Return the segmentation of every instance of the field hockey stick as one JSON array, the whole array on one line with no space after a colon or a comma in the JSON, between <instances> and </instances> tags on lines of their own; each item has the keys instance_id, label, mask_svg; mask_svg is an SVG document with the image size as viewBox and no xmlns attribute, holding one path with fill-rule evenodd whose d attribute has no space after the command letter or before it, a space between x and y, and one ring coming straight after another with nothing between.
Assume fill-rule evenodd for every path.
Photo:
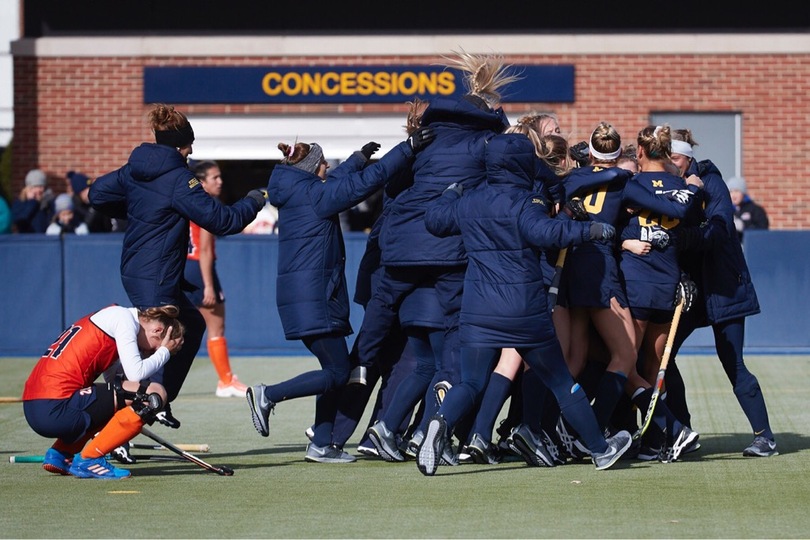
<instances>
[{"instance_id":1,"label":"field hockey stick","mask_svg":"<svg viewBox=\"0 0 810 540\"><path fill-rule=\"evenodd\" d=\"M225 466L218 467L210 464L195 456L175 446L161 437L155 434L148 429L144 427L141 431L142 434L153 440L169 450L189 461L205 469L223 476L232 476L234 473L233 469Z\"/></svg>"},{"instance_id":2,"label":"field hockey stick","mask_svg":"<svg viewBox=\"0 0 810 540\"><path fill-rule=\"evenodd\" d=\"M555 271L549 289L549 296L552 313L556 306L560 283L568 248L562 248L559 253L555 266Z\"/></svg>"},{"instance_id":3,"label":"field hockey stick","mask_svg":"<svg viewBox=\"0 0 810 540\"><path fill-rule=\"evenodd\" d=\"M676 306L666 343L662 359L659 368L650 402L643 421L642 426L632 438L636 440L644 435L651 423L656 405L663 386L666 369L670 359L675 337L685 302L685 295L681 293L679 302Z\"/></svg>"},{"instance_id":4,"label":"field hockey stick","mask_svg":"<svg viewBox=\"0 0 810 540\"><path fill-rule=\"evenodd\" d=\"M207 444L183 444L179 443L174 445L181 450L192 452L201 452L206 453L210 451L210 446ZM130 443L131 448L135 449L156 450L168 450L164 446L156 444Z\"/></svg>"},{"instance_id":5,"label":"field hockey stick","mask_svg":"<svg viewBox=\"0 0 810 540\"><path fill-rule=\"evenodd\" d=\"M45 455L13 455L9 457L9 463L44 463ZM138 460L161 461L185 461L182 457L166 455L137 455L139 456L132 456Z\"/></svg>"}]
</instances>

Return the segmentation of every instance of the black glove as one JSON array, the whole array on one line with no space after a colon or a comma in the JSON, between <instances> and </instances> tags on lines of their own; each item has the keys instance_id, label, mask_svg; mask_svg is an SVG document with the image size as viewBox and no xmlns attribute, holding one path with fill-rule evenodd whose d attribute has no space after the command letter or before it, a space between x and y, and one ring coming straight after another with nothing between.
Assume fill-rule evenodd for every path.
<instances>
[{"instance_id":1,"label":"black glove","mask_svg":"<svg viewBox=\"0 0 810 540\"><path fill-rule=\"evenodd\" d=\"M676 290L676 295L674 304L677 306L681 301L682 297L684 303L683 308L683 312L688 312L692 306L692 305L697 294L697 289L696 285L686 273L682 272L680 282Z\"/></svg>"},{"instance_id":2,"label":"black glove","mask_svg":"<svg viewBox=\"0 0 810 540\"><path fill-rule=\"evenodd\" d=\"M408 137L408 142L414 152L419 152L431 143L435 137L435 132L429 127L421 127Z\"/></svg>"},{"instance_id":3,"label":"black glove","mask_svg":"<svg viewBox=\"0 0 810 540\"><path fill-rule=\"evenodd\" d=\"M380 149L381 145L373 141L366 144L362 147L361 152L366 158L368 160L370 160L371 156L375 153Z\"/></svg>"},{"instance_id":4,"label":"black glove","mask_svg":"<svg viewBox=\"0 0 810 540\"><path fill-rule=\"evenodd\" d=\"M463 191L463 186L458 183L452 183L454 184L450 184L444 191L443 194L449 192L447 191L452 191L456 193L460 196L462 195Z\"/></svg>"},{"instance_id":5,"label":"black glove","mask_svg":"<svg viewBox=\"0 0 810 540\"><path fill-rule=\"evenodd\" d=\"M590 225L589 234L591 241L611 241L615 236L616 230L612 225L605 223L595 222Z\"/></svg>"},{"instance_id":6,"label":"black glove","mask_svg":"<svg viewBox=\"0 0 810 540\"><path fill-rule=\"evenodd\" d=\"M563 212L565 213L574 220L579 221L589 221L590 218L581 199L575 198L567 202L563 207Z\"/></svg>"},{"instance_id":7,"label":"black glove","mask_svg":"<svg viewBox=\"0 0 810 540\"><path fill-rule=\"evenodd\" d=\"M569 156L576 162L578 167L585 167L589 164L590 160L589 145L587 141L582 141L569 147Z\"/></svg>"},{"instance_id":8,"label":"black glove","mask_svg":"<svg viewBox=\"0 0 810 540\"><path fill-rule=\"evenodd\" d=\"M247 193L246 198L250 198L259 203L261 207L264 207L268 197L266 189L254 189Z\"/></svg>"},{"instance_id":9,"label":"black glove","mask_svg":"<svg viewBox=\"0 0 810 540\"><path fill-rule=\"evenodd\" d=\"M658 249L663 250L670 244L670 236L668 232L659 226L641 226L640 241L649 242L653 247Z\"/></svg>"}]
</instances>

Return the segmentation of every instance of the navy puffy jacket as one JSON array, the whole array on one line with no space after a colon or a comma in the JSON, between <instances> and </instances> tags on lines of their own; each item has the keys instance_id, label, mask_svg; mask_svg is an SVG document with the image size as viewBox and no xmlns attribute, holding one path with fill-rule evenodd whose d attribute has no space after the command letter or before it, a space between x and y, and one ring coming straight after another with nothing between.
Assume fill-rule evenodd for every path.
<instances>
[{"instance_id":1,"label":"navy puffy jacket","mask_svg":"<svg viewBox=\"0 0 810 540\"><path fill-rule=\"evenodd\" d=\"M426 214L426 226L432 233L443 236L461 233L469 260L465 276L460 319L460 337L463 347L509 347L536 346L548 339L553 330L538 252L538 248L560 248L578 244L588 240L590 223L549 218L544 199L531 192L537 166L534 146L523 134L504 134L490 140L487 151L487 180L485 185L460 195L450 190L431 205Z\"/></svg>"},{"instance_id":2,"label":"navy puffy jacket","mask_svg":"<svg viewBox=\"0 0 810 540\"><path fill-rule=\"evenodd\" d=\"M414 185L399 194L392 203L381 233L382 264L386 266L457 265L466 263L466 257L460 236L439 238L432 235L425 229L424 215L427 205L439 198L446 187L453 183L461 184L468 191L485 180L485 152L488 139L506 128L504 116L500 111L483 110L464 99L439 98L431 101L422 118L422 126L429 126L435 131L435 140L418 154L414 162Z\"/></svg>"},{"instance_id":3,"label":"navy puffy jacket","mask_svg":"<svg viewBox=\"0 0 810 540\"><path fill-rule=\"evenodd\" d=\"M286 339L293 340L309 335L337 333L347 336L353 332L348 318L350 306L345 276L345 247L339 221L339 213L359 203L380 187L389 179L411 165L413 152L405 141L391 150L376 163L364 168L368 160L358 151L334 170L324 183L318 176L289 165L277 165L271 174L268 185L269 202L279 209L279 243L277 289L277 305Z\"/></svg>"},{"instance_id":4,"label":"navy puffy jacket","mask_svg":"<svg viewBox=\"0 0 810 540\"><path fill-rule=\"evenodd\" d=\"M149 143L145 143L134 149L125 167L99 177L90 187L89 196L91 203L97 210L121 218L125 209L128 225L124 235L121 263L121 277L124 288L133 305L142 308L176 303L182 294L181 286L189 243L189 219L215 235L225 235L239 233L254 219L262 205L254 199L246 198L228 206L207 194L187 166L185 158L173 147Z\"/></svg>"},{"instance_id":5,"label":"navy puffy jacket","mask_svg":"<svg viewBox=\"0 0 810 540\"><path fill-rule=\"evenodd\" d=\"M757 296L734 224L734 207L726 184L716 166L709 159L696 164L694 160L687 174L697 174L704 183L703 192L705 198L704 223L702 227L690 227L679 235L679 242L683 243L682 266L690 275L704 296L708 323L712 324L757 314L761 311Z\"/></svg>"}]
</instances>

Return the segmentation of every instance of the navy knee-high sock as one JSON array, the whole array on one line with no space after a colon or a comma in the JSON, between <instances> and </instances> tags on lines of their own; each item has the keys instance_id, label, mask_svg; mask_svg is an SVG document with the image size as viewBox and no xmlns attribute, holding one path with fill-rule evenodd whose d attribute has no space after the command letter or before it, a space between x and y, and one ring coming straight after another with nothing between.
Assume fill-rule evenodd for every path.
<instances>
[{"instance_id":1,"label":"navy knee-high sock","mask_svg":"<svg viewBox=\"0 0 810 540\"><path fill-rule=\"evenodd\" d=\"M493 373L490 378L485 391L472 428L471 433L480 435L487 441L491 440L495 422L510 392L512 381L506 377L498 373Z\"/></svg>"},{"instance_id":2,"label":"navy knee-high sock","mask_svg":"<svg viewBox=\"0 0 810 540\"><path fill-rule=\"evenodd\" d=\"M596 391L593 407L597 422L602 431L606 428L620 399L624 392L624 388L627 381L627 376L619 372L606 371L602 377Z\"/></svg>"}]
</instances>

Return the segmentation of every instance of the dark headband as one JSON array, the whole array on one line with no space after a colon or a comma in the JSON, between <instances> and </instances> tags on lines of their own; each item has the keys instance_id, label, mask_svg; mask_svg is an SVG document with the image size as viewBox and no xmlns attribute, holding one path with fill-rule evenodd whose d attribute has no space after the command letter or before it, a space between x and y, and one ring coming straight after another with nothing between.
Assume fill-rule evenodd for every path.
<instances>
[{"instance_id":1,"label":"dark headband","mask_svg":"<svg viewBox=\"0 0 810 540\"><path fill-rule=\"evenodd\" d=\"M165 145L175 148L180 148L188 146L192 144L194 140L194 133L190 123L186 123L178 128L171 130L155 131L155 139L157 144Z\"/></svg>"}]
</instances>

